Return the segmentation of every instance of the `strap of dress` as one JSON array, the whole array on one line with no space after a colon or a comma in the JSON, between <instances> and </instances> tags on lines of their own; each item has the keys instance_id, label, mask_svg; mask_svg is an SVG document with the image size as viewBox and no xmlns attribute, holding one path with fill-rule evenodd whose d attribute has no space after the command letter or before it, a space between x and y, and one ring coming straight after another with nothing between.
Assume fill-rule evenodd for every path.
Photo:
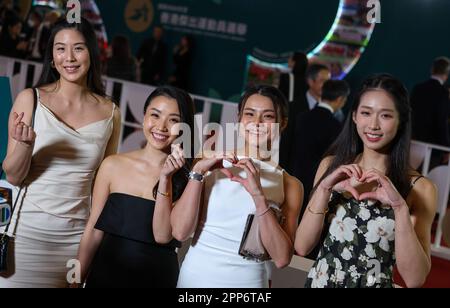
<instances>
[{"instance_id":1,"label":"strap of dress","mask_svg":"<svg viewBox=\"0 0 450 308\"><path fill-rule=\"evenodd\" d=\"M418 180L422 178L425 178L423 177L425 176L421 175L419 176L415 179L414 180L411 184L411 187L413 187Z\"/></svg>"}]
</instances>

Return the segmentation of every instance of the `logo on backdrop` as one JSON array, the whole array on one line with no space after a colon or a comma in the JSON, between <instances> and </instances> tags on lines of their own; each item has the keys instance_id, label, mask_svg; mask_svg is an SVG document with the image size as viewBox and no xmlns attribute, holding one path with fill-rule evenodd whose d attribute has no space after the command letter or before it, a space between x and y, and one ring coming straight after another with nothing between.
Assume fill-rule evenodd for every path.
<instances>
[{"instance_id":1,"label":"logo on backdrop","mask_svg":"<svg viewBox=\"0 0 450 308\"><path fill-rule=\"evenodd\" d=\"M153 6L152 1L148 0L129 0L126 7L125 11L125 15L124 17L128 28L134 32L143 32L149 28L153 21L154 17L154 10Z\"/></svg>"},{"instance_id":2,"label":"logo on backdrop","mask_svg":"<svg viewBox=\"0 0 450 308\"><path fill-rule=\"evenodd\" d=\"M67 9L69 9L66 18L68 23L81 23L81 5L79 1L77 0L69 0L67 3Z\"/></svg>"}]
</instances>

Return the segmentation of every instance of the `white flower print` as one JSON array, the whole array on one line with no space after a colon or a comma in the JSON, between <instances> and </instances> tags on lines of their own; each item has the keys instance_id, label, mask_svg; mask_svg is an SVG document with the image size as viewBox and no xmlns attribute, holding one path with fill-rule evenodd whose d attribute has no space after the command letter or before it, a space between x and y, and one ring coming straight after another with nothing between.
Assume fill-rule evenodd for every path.
<instances>
[{"instance_id":1,"label":"white flower print","mask_svg":"<svg viewBox=\"0 0 450 308\"><path fill-rule=\"evenodd\" d=\"M329 278L327 271L328 271L329 266L326 261L325 259L321 259L318 263L317 266L312 268L307 277L312 279L311 287L314 288L323 288L327 285Z\"/></svg>"},{"instance_id":2,"label":"white flower print","mask_svg":"<svg viewBox=\"0 0 450 308\"><path fill-rule=\"evenodd\" d=\"M342 265L339 259L335 258L334 257L335 268L335 272L333 276L335 277L334 282L337 283L342 283L344 280L345 276L345 272L343 271L342 270Z\"/></svg>"},{"instance_id":3,"label":"white flower print","mask_svg":"<svg viewBox=\"0 0 450 308\"><path fill-rule=\"evenodd\" d=\"M362 275L357 272L357 269L355 265L352 265L349 269L350 273L350 277L351 276L353 281L356 282L357 280Z\"/></svg>"},{"instance_id":4,"label":"white flower print","mask_svg":"<svg viewBox=\"0 0 450 308\"><path fill-rule=\"evenodd\" d=\"M362 262L366 262L370 259L368 257L362 254L361 254L358 259Z\"/></svg>"},{"instance_id":5,"label":"white flower print","mask_svg":"<svg viewBox=\"0 0 450 308\"><path fill-rule=\"evenodd\" d=\"M363 221L366 221L371 217L370 212L367 208L363 207L361 207L359 212L358 215Z\"/></svg>"},{"instance_id":6,"label":"white flower print","mask_svg":"<svg viewBox=\"0 0 450 308\"><path fill-rule=\"evenodd\" d=\"M375 243L379 242L379 247L385 251L389 253L389 241L393 241L395 238L394 227L395 229L395 221L391 219L384 217L377 217L377 219L369 221L367 226L369 231L364 235L368 243Z\"/></svg>"},{"instance_id":7,"label":"white flower print","mask_svg":"<svg viewBox=\"0 0 450 308\"><path fill-rule=\"evenodd\" d=\"M367 245L364 251L365 251L365 252L369 258L375 258L376 256L376 254L372 244L367 244Z\"/></svg>"},{"instance_id":8,"label":"white flower print","mask_svg":"<svg viewBox=\"0 0 450 308\"><path fill-rule=\"evenodd\" d=\"M353 231L357 228L356 224L356 220L348 217L344 219L346 212L343 207L339 207L330 227L330 232L333 237L338 241L342 243L346 241L352 241L354 237Z\"/></svg>"},{"instance_id":9,"label":"white flower print","mask_svg":"<svg viewBox=\"0 0 450 308\"><path fill-rule=\"evenodd\" d=\"M344 248L343 252L341 254L342 258L347 261L351 259L352 257L352 255L349 249L345 248Z\"/></svg>"}]
</instances>

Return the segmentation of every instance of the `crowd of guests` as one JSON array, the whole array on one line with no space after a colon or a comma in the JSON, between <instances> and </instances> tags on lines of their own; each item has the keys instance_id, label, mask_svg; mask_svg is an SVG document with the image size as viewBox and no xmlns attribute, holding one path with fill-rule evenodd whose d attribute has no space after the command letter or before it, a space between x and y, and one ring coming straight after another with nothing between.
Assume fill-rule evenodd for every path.
<instances>
[{"instance_id":1,"label":"crowd of guests","mask_svg":"<svg viewBox=\"0 0 450 308\"><path fill-rule=\"evenodd\" d=\"M73 287L85 283L86 287L267 287L270 278L269 259L279 268L288 266L294 253L316 259L306 282L306 287L394 287L393 274L395 264L407 286L418 287L423 284L431 268L430 246L432 225L437 205L437 193L434 184L409 166L409 144L418 106L427 105L427 115L437 115L427 130L431 139L438 131L443 137L435 142L448 143L448 128L441 123L448 114L449 94L444 86L450 71L450 62L444 57L433 62L431 80L413 89L411 101L403 83L389 74L372 75L364 80L344 121L337 112L342 109L350 93L346 81L330 80L330 70L323 64L309 64L303 56L291 59L292 66L301 65L293 78L299 89L286 96L275 87L267 85L248 88L241 96L238 106L239 135L244 142L225 152L203 152L194 159L192 148L175 143L180 134L179 123L185 123L194 131L194 103L188 93L174 86L159 86L145 101L142 129L146 139L145 147L129 153L116 154L120 130L120 112L106 96L100 78L99 51L93 28L84 18L80 24L69 24L64 18L52 26L43 58L43 72L37 86L20 92L12 108L8 124L9 134L7 154L2 166L10 183L23 187L11 222L9 259L13 265L0 274L0 287L67 287L67 260L77 259L80 263L80 274ZM145 80L155 83L161 82L161 73L152 56L163 56L162 32L155 27L154 37L142 45L138 58ZM289 147L281 147L281 151L289 151L279 165L261 152L280 134L290 131ZM258 231L251 240L258 254L241 254L242 235L250 222ZM175 250L192 235L193 241L180 269ZM117 38L114 45L130 64L133 60L128 51L120 49L126 40ZM175 49L179 58L187 53L188 39ZM172 83L185 82L184 77L175 74ZM133 69L123 72L132 78Z\"/></svg>"}]
</instances>

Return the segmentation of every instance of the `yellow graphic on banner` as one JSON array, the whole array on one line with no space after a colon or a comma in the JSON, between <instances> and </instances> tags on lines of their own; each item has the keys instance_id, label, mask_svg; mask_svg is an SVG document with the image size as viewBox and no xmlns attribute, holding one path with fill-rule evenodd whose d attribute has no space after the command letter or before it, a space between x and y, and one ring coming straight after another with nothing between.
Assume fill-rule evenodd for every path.
<instances>
[{"instance_id":1,"label":"yellow graphic on banner","mask_svg":"<svg viewBox=\"0 0 450 308\"><path fill-rule=\"evenodd\" d=\"M142 32L148 29L153 22L154 14L154 9L152 3L152 1L148 0L129 0L126 7L124 16L127 26L134 32Z\"/></svg>"}]
</instances>

